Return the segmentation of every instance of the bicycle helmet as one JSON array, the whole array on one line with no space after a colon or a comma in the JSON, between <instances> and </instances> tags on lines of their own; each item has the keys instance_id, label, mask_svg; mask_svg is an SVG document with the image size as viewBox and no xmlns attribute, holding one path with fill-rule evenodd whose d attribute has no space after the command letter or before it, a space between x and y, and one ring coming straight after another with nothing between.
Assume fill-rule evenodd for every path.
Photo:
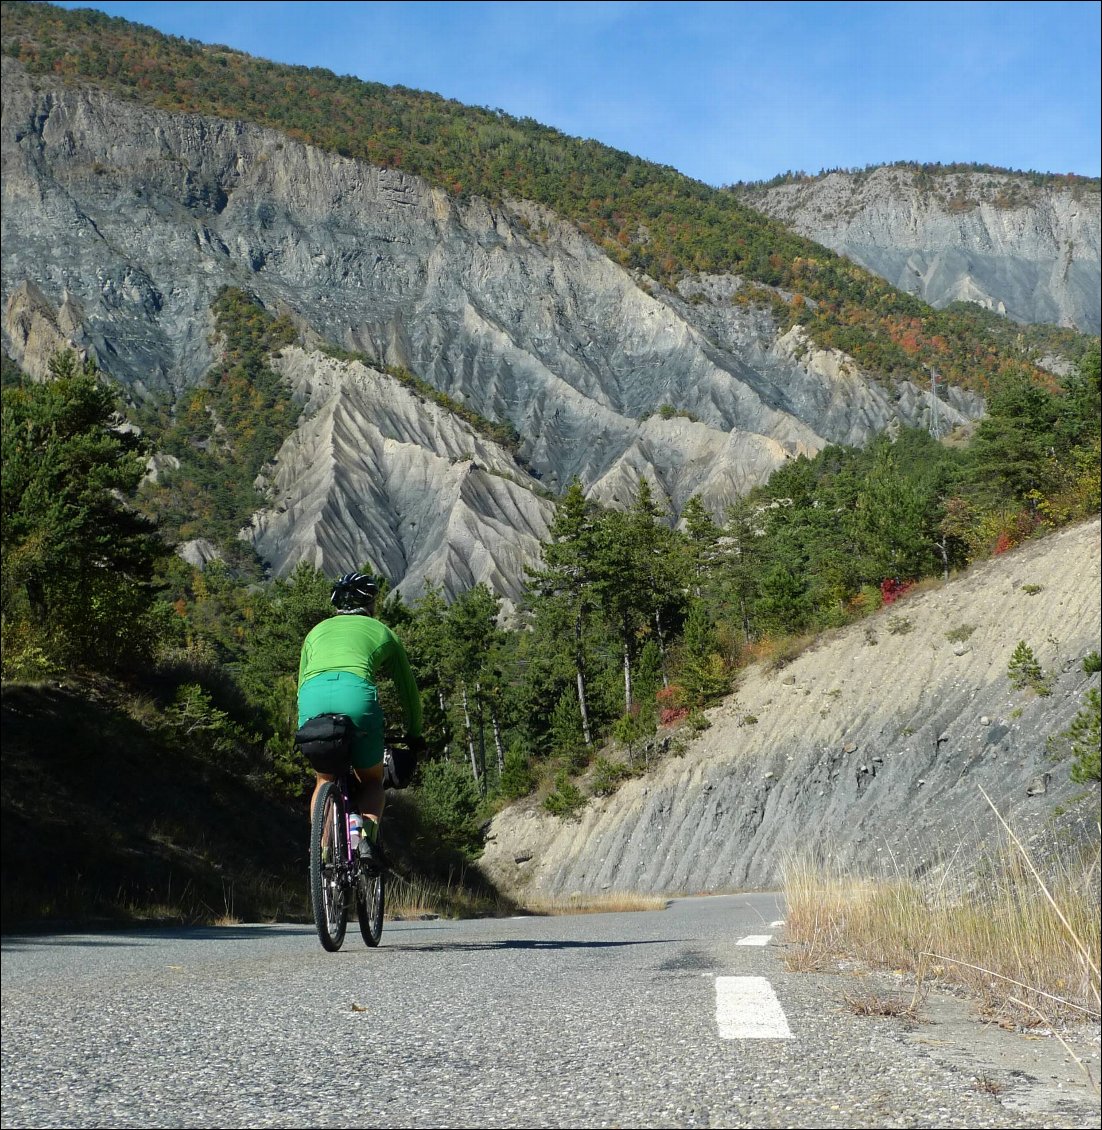
<instances>
[{"instance_id":1,"label":"bicycle helmet","mask_svg":"<svg viewBox=\"0 0 1102 1130\"><path fill-rule=\"evenodd\" d=\"M339 613L371 613L378 593L377 583L371 576L355 572L344 574L335 582L331 598L331 602Z\"/></svg>"}]
</instances>

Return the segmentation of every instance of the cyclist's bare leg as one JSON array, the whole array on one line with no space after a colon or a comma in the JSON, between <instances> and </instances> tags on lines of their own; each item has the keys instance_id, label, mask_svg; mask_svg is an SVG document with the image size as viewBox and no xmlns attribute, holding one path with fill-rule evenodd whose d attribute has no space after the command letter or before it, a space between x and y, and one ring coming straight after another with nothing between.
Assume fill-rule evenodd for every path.
<instances>
[{"instance_id":1,"label":"cyclist's bare leg","mask_svg":"<svg viewBox=\"0 0 1102 1130\"><path fill-rule=\"evenodd\" d=\"M364 819L373 821L378 829L385 804L385 791L383 783L384 767L381 761L378 765L368 768L358 768L354 771L360 783L357 792L356 800Z\"/></svg>"}]
</instances>

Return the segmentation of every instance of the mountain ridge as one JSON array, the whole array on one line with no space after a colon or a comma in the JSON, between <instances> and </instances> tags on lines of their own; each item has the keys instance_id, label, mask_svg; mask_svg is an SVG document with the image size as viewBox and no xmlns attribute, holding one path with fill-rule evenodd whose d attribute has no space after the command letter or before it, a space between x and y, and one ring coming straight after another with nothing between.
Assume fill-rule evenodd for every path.
<instances>
[{"instance_id":1,"label":"mountain ridge","mask_svg":"<svg viewBox=\"0 0 1102 1130\"><path fill-rule=\"evenodd\" d=\"M576 476L594 501L621 506L644 477L673 521L696 493L715 516L780 465L830 444L862 444L888 427L971 427L991 381L1019 368L1050 384L1036 342L992 316L939 313L723 193L595 143L577 143L536 124L314 69L285 67L86 13L9 4L4 7L4 345L17 362L41 378L55 349L69 345L93 357L139 401L179 402L219 361L211 308L222 287L237 287L296 324L305 352L348 351L376 370L408 369L429 387L520 437L508 473L558 493ZM339 517L351 492L372 493L368 477L349 490L333 475L327 495L278 499L239 521L276 571L289 569L292 545L332 572L347 567L349 522ZM458 520L436 565L449 579L488 580L512 598L517 588ZM372 556L407 571L389 578L407 593L441 578L418 570L384 506L369 524L386 535ZM273 489L295 461L293 434L260 480ZM453 500L499 508L501 491L473 489L475 470ZM522 143L531 147L531 165L496 178L494 169ZM466 183L450 182L447 162L464 153ZM276 97L278 82L293 92L316 88L316 99ZM328 450L354 465L356 452L338 442ZM473 527L493 528L490 516L467 511ZM518 199L526 185L542 200ZM435 180L409 171L420 162ZM456 139L478 140L469 154Z\"/></svg>"},{"instance_id":2,"label":"mountain ridge","mask_svg":"<svg viewBox=\"0 0 1102 1130\"><path fill-rule=\"evenodd\" d=\"M886 165L851 173L836 171L813 178L736 189L744 199L812 239L848 257L897 286L940 308L958 301L971 301L1022 323L1049 322L1098 334L1102 328L1100 277L1100 189L1098 180L1071 179L1040 187L1029 174L964 169L931 175L920 166Z\"/></svg>"},{"instance_id":3,"label":"mountain ridge","mask_svg":"<svg viewBox=\"0 0 1102 1130\"><path fill-rule=\"evenodd\" d=\"M841 351L817 349L798 326L783 334L770 309L739 303L743 282L726 276L703 282L716 301L695 301L696 292L644 285L575 229L532 206L454 200L417 178L335 157L257 127L136 108L101 94L58 87L45 102L13 60L4 58L4 341L17 361L43 374L52 348L66 341L91 353L140 400L192 386L217 358L210 307L222 287L242 285L299 326L303 340L360 352L376 367L401 366L486 418L509 423L521 437L517 454L552 492L577 475L596 500L614 503L642 473L674 517L694 492L716 513L789 458L832 442L861 443L894 421L921 426L930 419L931 393L910 383L869 380ZM975 393L946 388L937 409L956 424L979 418L983 403ZM474 549L456 550L451 575L487 579L494 570L487 558L473 573L461 563ZM670 404L700 420L662 419L660 410ZM402 560L392 546L375 546L375 557ZM325 568L338 571L347 563L323 558Z\"/></svg>"}]
</instances>

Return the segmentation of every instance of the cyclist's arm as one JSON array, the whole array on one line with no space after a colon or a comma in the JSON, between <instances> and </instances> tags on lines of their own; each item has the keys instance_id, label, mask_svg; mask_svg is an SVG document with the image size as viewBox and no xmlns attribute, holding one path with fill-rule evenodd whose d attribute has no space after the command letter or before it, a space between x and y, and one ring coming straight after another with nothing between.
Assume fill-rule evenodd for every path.
<instances>
[{"instance_id":1,"label":"cyclist's arm","mask_svg":"<svg viewBox=\"0 0 1102 1130\"><path fill-rule=\"evenodd\" d=\"M392 632L387 663L387 672L394 683L405 717L407 736L413 738L420 737L422 726L422 708L420 694L404 646Z\"/></svg>"}]
</instances>

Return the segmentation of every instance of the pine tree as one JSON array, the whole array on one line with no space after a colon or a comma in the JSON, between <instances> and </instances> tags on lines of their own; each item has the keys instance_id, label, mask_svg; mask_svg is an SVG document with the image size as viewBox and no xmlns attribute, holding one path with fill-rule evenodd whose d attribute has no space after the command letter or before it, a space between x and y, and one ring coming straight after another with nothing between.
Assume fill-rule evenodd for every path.
<instances>
[{"instance_id":1,"label":"pine tree","mask_svg":"<svg viewBox=\"0 0 1102 1130\"><path fill-rule=\"evenodd\" d=\"M13 661L18 648L9 655L14 633L23 632L24 642L33 637L54 662L112 668L140 663L154 644L149 616L153 603L151 581L156 561L166 552L153 525L133 508L132 499L146 467L141 442L133 433L117 428L115 394L97 379L95 366L64 352L51 360L51 379L42 383L25 382L4 388L2 415L2 492L0 527L3 561L2 605L5 629L5 663Z\"/></svg>"}]
</instances>

